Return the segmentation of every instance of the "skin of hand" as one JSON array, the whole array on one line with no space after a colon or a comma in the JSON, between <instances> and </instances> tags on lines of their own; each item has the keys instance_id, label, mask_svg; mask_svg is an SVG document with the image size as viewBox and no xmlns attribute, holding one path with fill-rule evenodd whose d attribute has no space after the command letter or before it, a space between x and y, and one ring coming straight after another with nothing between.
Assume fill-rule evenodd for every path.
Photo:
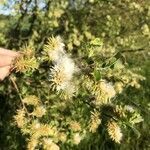
<instances>
[{"instance_id":1,"label":"skin of hand","mask_svg":"<svg viewBox=\"0 0 150 150\"><path fill-rule=\"evenodd\" d=\"M0 80L2 80L11 73L10 72L10 71L12 67L13 60L18 56L20 55L18 54L20 53L16 52L2 48L0 48Z\"/></svg>"}]
</instances>

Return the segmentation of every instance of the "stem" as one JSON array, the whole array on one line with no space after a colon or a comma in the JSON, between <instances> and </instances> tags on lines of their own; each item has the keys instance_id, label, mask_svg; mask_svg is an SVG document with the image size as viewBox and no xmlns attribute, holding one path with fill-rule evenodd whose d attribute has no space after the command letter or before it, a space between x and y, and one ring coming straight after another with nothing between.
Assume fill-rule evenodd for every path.
<instances>
[{"instance_id":1,"label":"stem","mask_svg":"<svg viewBox=\"0 0 150 150\"><path fill-rule=\"evenodd\" d=\"M23 99L19 91L19 89L14 79L10 76L10 79L12 83L14 86L14 87L16 90L18 94L23 107L24 110L25 108L25 110L28 115L28 112L23 102Z\"/></svg>"},{"instance_id":2,"label":"stem","mask_svg":"<svg viewBox=\"0 0 150 150\"><path fill-rule=\"evenodd\" d=\"M132 49L122 50L119 52L123 53L127 53L130 52L128 53L133 52L141 52L146 50L148 49L140 48L138 49Z\"/></svg>"},{"instance_id":3,"label":"stem","mask_svg":"<svg viewBox=\"0 0 150 150\"><path fill-rule=\"evenodd\" d=\"M10 80L11 80L14 86L14 87L16 90L18 94L21 101L23 100L23 99L20 93L17 85L14 79L10 76Z\"/></svg>"}]
</instances>

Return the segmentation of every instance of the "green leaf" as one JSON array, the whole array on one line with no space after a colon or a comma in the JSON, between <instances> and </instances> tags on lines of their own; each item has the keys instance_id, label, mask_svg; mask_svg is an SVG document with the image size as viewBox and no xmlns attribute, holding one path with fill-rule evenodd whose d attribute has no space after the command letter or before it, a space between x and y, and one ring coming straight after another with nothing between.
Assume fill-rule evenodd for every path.
<instances>
[{"instance_id":1,"label":"green leaf","mask_svg":"<svg viewBox=\"0 0 150 150\"><path fill-rule=\"evenodd\" d=\"M116 61L116 59L117 58L113 57L108 59L102 64L102 68L106 68L107 67L108 68L109 67L113 68Z\"/></svg>"},{"instance_id":2,"label":"green leaf","mask_svg":"<svg viewBox=\"0 0 150 150\"><path fill-rule=\"evenodd\" d=\"M141 135L141 134L135 127L131 126L130 126L134 132L137 136L138 139Z\"/></svg>"},{"instance_id":3,"label":"green leaf","mask_svg":"<svg viewBox=\"0 0 150 150\"><path fill-rule=\"evenodd\" d=\"M96 38L90 42L91 45L96 46L102 46L103 44L103 43L102 39L98 38Z\"/></svg>"},{"instance_id":4,"label":"green leaf","mask_svg":"<svg viewBox=\"0 0 150 150\"><path fill-rule=\"evenodd\" d=\"M124 123L131 128L137 136L138 139L141 135L141 134L133 125L129 123Z\"/></svg>"},{"instance_id":5,"label":"green leaf","mask_svg":"<svg viewBox=\"0 0 150 150\"><path fill-rule=\"evenodd\" d=\"M101 78L101 74L99 70L95 69L93 74L96 81L99 81Z\"/></svg>"}]
</instances>

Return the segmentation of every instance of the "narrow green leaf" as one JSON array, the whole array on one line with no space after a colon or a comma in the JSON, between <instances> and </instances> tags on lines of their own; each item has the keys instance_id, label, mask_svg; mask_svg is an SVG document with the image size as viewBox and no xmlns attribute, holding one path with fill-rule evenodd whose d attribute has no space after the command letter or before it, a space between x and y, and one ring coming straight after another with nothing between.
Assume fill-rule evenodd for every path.
<instances>
[{"instance_id":1,"label":"narrow green leaf","mask_svg":"<svg viewBox=\"0 0 150 150\"><path fill-rule=\"evenodd\" d=\"M101 79L101 75L99 70L95 69L94 72L94 77L96 81L99 81Z\"/></svg>"}]
</instances>

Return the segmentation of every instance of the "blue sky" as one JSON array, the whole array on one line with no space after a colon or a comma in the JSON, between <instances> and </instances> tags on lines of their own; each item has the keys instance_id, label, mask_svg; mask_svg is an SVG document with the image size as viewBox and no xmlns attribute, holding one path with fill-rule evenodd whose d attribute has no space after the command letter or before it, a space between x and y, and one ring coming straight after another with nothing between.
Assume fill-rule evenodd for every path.
<instances>
[{"instance_id":1,"label":"blue sky","mask_svg":"<svg viewBox=\"0 0 150 150\"><path fill-rule=\"evenodd\" d=\"M0 4L0 14L3 14L7 15L11 12L10 11L9 9L3 9L3 8Z\"/></svg>"},{"instance_id":2,"label":"blue sky","mask_svg":"<svg viewBox=\"0 0 150 150\"><path fill-rule=\"evenodd\" d=\"M0 14L2 14L9 15L11 12L11 6L13 6L13 5L15 1L16 0L0 0ZM8 6L9 6L9 7L8 8Z\"/></svg>"},{"instance_id":3,"label":"blue sky","mask_svg":"<svg viewBox=\"0 0 150 150\"><path fill-rule=\"evenodd\" d=\"M12 11L11 8L5 7L1 5L3 4L0 4L0 14L9 15L11 12ZM39 8L43 8L45 5L46 4L41 1L39 1L38 6L39 4ZM13 6L14 2L14 1L11 0L8 2L9 6ZM2 0L0 0L0 1L1 1Z\"/></svg>"}]
</instances>

